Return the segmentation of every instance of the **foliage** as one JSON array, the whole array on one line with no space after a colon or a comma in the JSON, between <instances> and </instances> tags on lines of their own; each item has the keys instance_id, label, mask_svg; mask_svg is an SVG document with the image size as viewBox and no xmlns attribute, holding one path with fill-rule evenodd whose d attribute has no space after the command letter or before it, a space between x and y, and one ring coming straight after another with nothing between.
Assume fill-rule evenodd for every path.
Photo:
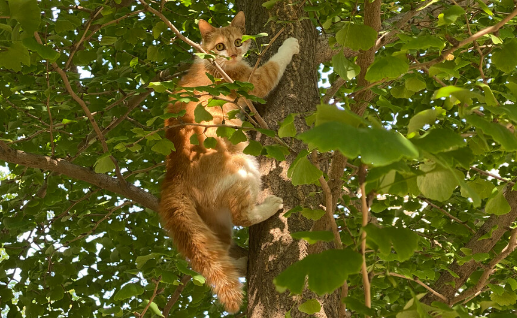
<instances>
[{"instance_id":1,"label":"foliage","mask_svg":"<svg viewBox=\"0 0 517 318\"><path fill-rule=\"evenodd\" d=\"M341 77L345 84L310 114L288 114L276 132L245 123L243 127L222 127L216 132L236 144L249 138L242 131L255 130L276 140L265 145L252 139L244 153L263 155L282 161L289 155L295 158L287 173L294 185L315 184L320 188L331 172L314 162L310 152L330 157L343 154L349 162L341 177L348 191L340 197L334 217L344 249L327 250L294 263L274 280L279 292L301 293L307 287L319 295L333 292L347 281L350 294L343 300L352 313L386 317L427 317L431 313L449 317L508 315L516 310L517 284L512 264L517 260L515 254L503 255L511 230L496 225L478 240L488 240L499 228L507 231L493 248L478 254L465 247L490 217L509 214L516 208L506 200L514 188L517 110L517 47L515 19L470 42L472 34L494 25L513 12L513 2L506 0L455 5L428 3L437 15L417 13L413 27L397 26L398 17L409 13L415 2L382 2L383 31L396 31L396 36L377 48L373 62L364 69L356 56L376 45L377 32L364 21L364 5L345 0L303 2L304 16L329 37L329 45L337 48L332 57L322 63L321 99ZM220 317L225 315L202 277L188 268L160 227L156 212L133 197L121 195L127 183L138 187L143 193L158 196L165 156L176 148L164 135L163 120L181 114L164 114L169 98L184 101L197 100L193 89L182 95L174 94L176 83L193 58L193 50L168 29L165 23L138 3L122 0L106 1L0 0L0 156L11 149L68 162L88 169L90 178L107 177L117 182L121 192L114 193L77 175L44 170L15 159L6 163L10 175L2 175L0 209L0 309L4 317L128 317L149 307L148 315L161 316L169 303L172 317ZM224 26L236 12L232 2L219 0L201 1L182 0L153 3L184 34L199 43L196 21L200 18ZM458 293L476 290L466 301L425 303L421 295L428 292L421 283L432 287L445 273L457 277L467 275L463 286L453 286ZM260 103L264 101L248 95L248 83L217 83L202 90L224 96L233 91ZM361 266L361 237L365 232L368 248L365 258L371 282L372 308L365 305ZM331 231L295 232L292 237L313 243L333 240ZM300 212L303 217L314 221L326 217L325 211L298 206L283 215ZM355 97L368 88L375 93L361 117L352 110L361 103ZM362 228L361 195L368 195L372 223ZM476 262L476 271L466 274L449 270L452 263ZM296 308L311 315L322 307L312 298ZM295 154L286 147L293 138L303 141L307 148ZM194 114L201 125L212 116L200 105ZM236 241L245 247L248 237L247 230L235 230ZM498 267L485 283L481 280L484 268ZM286 3L281 0L263 2L267 10ZM304 118L310 129L299 130L299 118ZM359 81L360 74L373 85L366 89ZM205 147L214 148L217 139L206 138ZM368 171L364 183L359 173L364 164ZM205 107L221 107L216 98ZM177 301L170 303L173 293L179 293Z\"/></svg>"}]
</instances>

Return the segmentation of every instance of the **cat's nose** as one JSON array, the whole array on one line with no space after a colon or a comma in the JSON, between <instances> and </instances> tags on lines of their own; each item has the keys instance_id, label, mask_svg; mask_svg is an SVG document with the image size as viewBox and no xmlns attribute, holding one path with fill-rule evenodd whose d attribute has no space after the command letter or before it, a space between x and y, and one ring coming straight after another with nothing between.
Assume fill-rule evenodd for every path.
<instances>
[{"instance_id":1,"label":"cat's nose","mask_svg":"<svg viewBox=\"0 0 517 318\"><path fill-rule=\"evenodd\" d=\"M237 54L233 54L232 53L231 58L236 59L237 58Z\"/></svg>"}]
</instances>

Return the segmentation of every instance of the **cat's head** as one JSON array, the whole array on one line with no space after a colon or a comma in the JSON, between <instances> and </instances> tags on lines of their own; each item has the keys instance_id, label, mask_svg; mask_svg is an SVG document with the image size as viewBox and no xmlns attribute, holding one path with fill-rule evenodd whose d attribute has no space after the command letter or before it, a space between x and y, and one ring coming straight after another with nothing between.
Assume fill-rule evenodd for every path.
<instances>
[{"instance_id":1,"label":"cat's head","mask_svg":"<svg viewBox=\"0 0 517 318\"><path fill-rule=\"evenodd\" d=\"M216 53L216 61L225 69L230 68L235 65L237 65L248 50L250 45L250 41L242 42L242 37L245 31L245 19L244 12L240 11L234 18L229 26L218 28L214 27L204 20L199 20L199 27L202 38L202 46L204 50L208 52L212 51Z\"/></svg>"}]
</instances>

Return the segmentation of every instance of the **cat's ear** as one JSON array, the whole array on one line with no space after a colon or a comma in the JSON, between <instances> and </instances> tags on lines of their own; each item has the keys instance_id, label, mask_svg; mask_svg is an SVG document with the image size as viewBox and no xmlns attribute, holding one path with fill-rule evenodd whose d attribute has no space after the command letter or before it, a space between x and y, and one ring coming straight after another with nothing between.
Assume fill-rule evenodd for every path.
<instances>
[{"instance_id":1,"label":"cat's ear","mask_svg":"<svg viewBox=\"0 0 517 318\"><path fill-rule=\"evenodd\" d=\"M203 38L208 34L216 30L216 28L211 25L206 21L202 19L200 19L198 24L201 35Z\"/></svg>"},{"instance_id":2,"label":"cat's ear","mask_svg":"<svg viewBox=\"0 0 517 318\"><path fill-rule=\"evenodd\" d=\"M240 11L234 18L231 23L231 26L236 27L242 30L243 34L245 31L245 16L243 11Z\"/></svg>"}]
</instances>

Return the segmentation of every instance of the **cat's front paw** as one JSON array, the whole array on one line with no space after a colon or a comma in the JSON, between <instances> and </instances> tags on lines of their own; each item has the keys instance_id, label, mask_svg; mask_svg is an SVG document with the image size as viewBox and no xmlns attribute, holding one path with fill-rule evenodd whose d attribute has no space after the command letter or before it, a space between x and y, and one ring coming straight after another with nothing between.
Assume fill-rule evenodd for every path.
<instances>
[{"instance_id":1,"label":"cat's front paw","mask_svg":"<svg viewBox=\"0 0 517 318\"><path fill-rule=\"evenodd\" d=\"M275 212L283 208L283 199L273 195L269 195L264 201L262 205L266 206L273 211L275 211Z\"/></svg>"},{"instance_id":2,"label":"cat's front paw","mask_svg":"<svg viewBox=\"0 0 517 318\"><path fill-rule=\"evenodd\" d=\"M293 37L290 37L283 42L281 49L285 49L290 51L292 55L296 54L299 54L299 44L297 39Z\"/></svg>"}]
</instances>

